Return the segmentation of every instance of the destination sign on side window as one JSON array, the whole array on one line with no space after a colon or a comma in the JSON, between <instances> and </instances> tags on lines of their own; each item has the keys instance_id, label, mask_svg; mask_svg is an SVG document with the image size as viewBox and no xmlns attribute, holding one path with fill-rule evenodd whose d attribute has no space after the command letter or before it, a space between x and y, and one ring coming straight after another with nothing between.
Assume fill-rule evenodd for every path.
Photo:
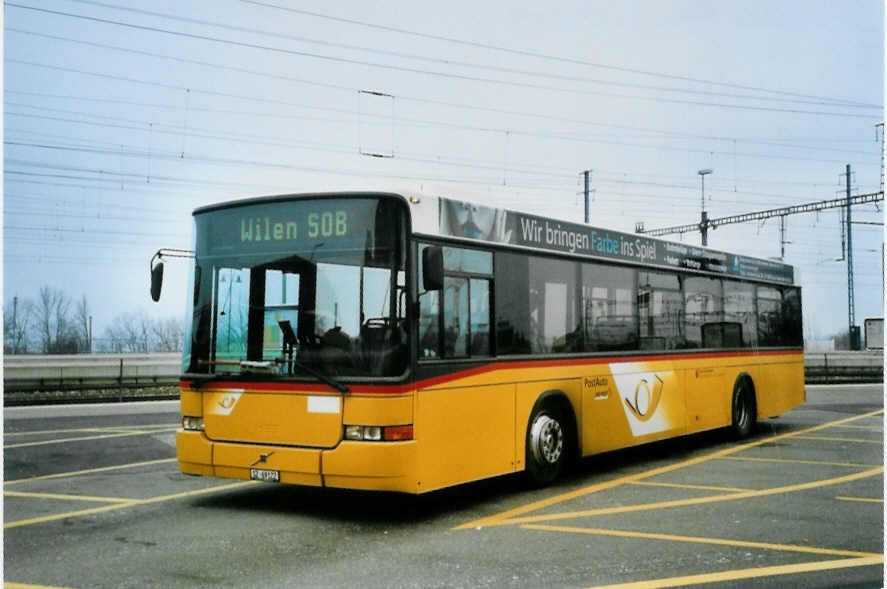
<instances>
[{"instance_id":1,"label":"destination sign on side window","mask_svg":"<svg viewBox=\"0 0 887 589\"><path fill-rule=\"evenodd\" d=\"M377 247L374 225L379 201L372 199L323 200L319 199L256 204L215 211L197 217L197 221L204 229L198 233L204 237L204 252L209 255L222 255L234 253L258 253L276 251L310 251L315 248L343 250L362 250L366 247Z\"/></svg>"},{"instance_id":2,"label":"destination sign on side window","mask_svg":"<svg viewBox=\"0 0 887 589\"><path fill-rule=\"evenodd\" d=\"M502 243L507 243L562 252L589 255L625 262L643 264L667 268L693 270L763 280L785 284L794 284L794 274L792 266L773 261L726 253L715 250L653 239L644 236L554 220L527 214L482 206L441 198L439 229L442 234Z\"/></svg>"}]
</instances>

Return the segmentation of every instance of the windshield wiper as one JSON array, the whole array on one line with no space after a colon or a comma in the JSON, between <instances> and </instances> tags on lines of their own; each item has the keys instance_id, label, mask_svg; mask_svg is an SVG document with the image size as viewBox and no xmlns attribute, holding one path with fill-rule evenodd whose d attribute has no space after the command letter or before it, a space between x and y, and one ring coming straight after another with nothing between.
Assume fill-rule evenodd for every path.
<instances>
[{"instance_id":1,"label":"windshield wiper","mask_svg":"<svg viewBox=\"0 0 887 589\"><path fill-rule=\"evenodd\" d=\"M203 385L209 382L223 379L221 378L232 376L229 374L206 374L202 375L192 375L188 376L189 386L192 390L200 389Z\"/></svg>"},{"instance_id":2,"label":"windshield wiper","mask_svg":"<svg viewBox=\"0 0 887 589\"><path fill-rule=\"evenodd\" d=\"M217 361L216 364L227 364L239 366L242 370L241 374L274 374L273 368L274 364L290 364L300 369L343 394L350 394L350 387L314 369L295 359L275 359L267 361L252 361L248 360L232 361ZM235 373L216 373L204 375L197 375L190 377L190 388L197 389L209 382L239 375Z\"/></svg>"},{"instance_id":3,"label":"windshield wiper","mask_svg":"<svg viewBox=\"0 0 887 589\"><path fill-rule=\"evenodd\" d=\"M324 374L308 366L302 362L294 358L283 360L274 360L277 362L281 362L287 364L291 363L292 365L301 369L308 374L337 390L341 393L346 394L350 393L350 388L346 385L336 380L332 377Z\"/></svg>"}]
</instances>

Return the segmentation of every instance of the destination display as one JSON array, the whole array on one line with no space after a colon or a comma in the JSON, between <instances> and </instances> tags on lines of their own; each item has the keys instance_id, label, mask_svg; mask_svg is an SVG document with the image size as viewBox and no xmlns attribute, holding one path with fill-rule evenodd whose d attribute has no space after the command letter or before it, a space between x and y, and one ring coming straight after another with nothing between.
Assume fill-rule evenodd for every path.
<instances>
[{"instance_id":1,"label":"destination display","mask_svg":"<svg viewBox=\"0 0 887 589\"><path fill-rule=\"evenodd\" d=\"M197 215L198 252L204 255L225 255L234 253L293 252L311 251L319 247L329 250L362 250L367 246L378 247L374 227L379 200L372 199L322 200L323 199L255 204L218 210Z\"/></svg>"},{"instance_id":2,"label":"destination display","mask_svg":"<svg viewBox=\"0 0 887 589\"><path fill-rule=\"evenodd\" d=\"M774 261L733 254L678 243L666 242L639 235L553 220L542 217L443 198L440 198L440 232L445 235L538 248L555 251L596 256L617 261L643 264L666 268L694 270L786 284L794 284L793 266Z\"/></svg>"}]
</instances>

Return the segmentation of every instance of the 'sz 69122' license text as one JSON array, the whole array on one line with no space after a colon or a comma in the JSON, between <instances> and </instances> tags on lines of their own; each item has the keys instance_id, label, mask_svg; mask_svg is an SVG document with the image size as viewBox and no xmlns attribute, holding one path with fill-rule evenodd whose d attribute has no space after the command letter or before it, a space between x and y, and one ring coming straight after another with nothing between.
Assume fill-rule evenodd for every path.
<instances>
[{"instance_id":1,"label":"'sz 69122' license text","mask_svg":"<svg viewBox=\"0 0 887 589\"><path fill-rule=\"evenodd\" d=\"M252 468L250 471L250 476L251 480L254 480L266 482L280 482L280 474L278 470L260 469Z\"/></svg>"}]
</instances>

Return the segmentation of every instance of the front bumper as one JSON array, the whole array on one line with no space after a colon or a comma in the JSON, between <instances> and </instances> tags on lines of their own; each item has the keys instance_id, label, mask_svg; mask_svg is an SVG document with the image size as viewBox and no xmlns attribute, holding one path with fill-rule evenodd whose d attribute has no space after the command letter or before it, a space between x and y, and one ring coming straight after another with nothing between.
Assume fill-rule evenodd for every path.
<instances>
[{"instance_id":1,"label":"front bumper","mask_svg":"<svg viewBox=\"0 0 887 589\"><path fill-rule=\"evenodd\" d=\"M186 474L241 479L250 479L250 467L279 470L281 483L317 486L416 493L421 491L417 473L417 446L415 440L399 442L377 442L343 441L331 449L274 446L212 441L201 432L179 430L176 436L178 461L182 472Z\"/></svg>"}]
</instances>

